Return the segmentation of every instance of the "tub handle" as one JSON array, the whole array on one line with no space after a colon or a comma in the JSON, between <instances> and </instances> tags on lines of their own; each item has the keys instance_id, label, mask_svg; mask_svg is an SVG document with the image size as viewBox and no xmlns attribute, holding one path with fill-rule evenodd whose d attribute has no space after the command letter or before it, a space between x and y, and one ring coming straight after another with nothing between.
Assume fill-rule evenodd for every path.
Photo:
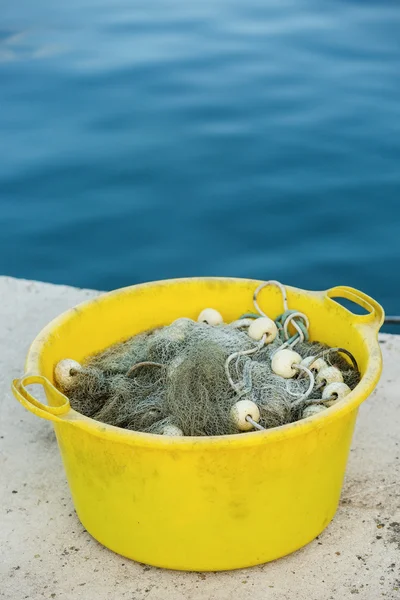
<instances>
[{"instance_id":1,"label":"tub handle","mask_svg":"<svg viewBox=\"0 0 400 600\"><path fill-rule=\"evenodd\" d=\"M67 397L58 390L46 377L39 375L26 375L19 379L14 379L12 383L12 390L15 397L27 410L40 417L48 420L60 422L60 416L66 414L70 409L70 403ZM43 403L36 399L25 387L32 384L39 384L43 386L47 394L56 400L57 406L50 406Z\"/></svg>"},{"instance_id":2,"label":"tub handle","mask_svg":"<svg viewBox=\"0 0 400 600\"><path fill-rule=\"evenodd\" d=\"M359 323L371 325L378 331L384 322L385 313L381 305L368 295L354 288L346 286L338 286L325 291L325 297L329 299L329 302L335 302L335 298L343 298L353 302L368 311L367 314L359 315L355 314L351 311L341 305L338 305L345 311L351 314L354 319Z\"/></svg>"}]
</instances>

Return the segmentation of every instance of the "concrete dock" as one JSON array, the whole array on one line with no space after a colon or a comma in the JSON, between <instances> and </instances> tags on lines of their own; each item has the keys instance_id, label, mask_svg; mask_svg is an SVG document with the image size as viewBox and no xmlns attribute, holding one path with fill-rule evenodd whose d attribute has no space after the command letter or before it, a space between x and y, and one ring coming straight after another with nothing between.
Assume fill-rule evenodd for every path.
<instances>
[{"instance_id":1,"label":"concrete dock","mask_svg":"<svg viewBox=\"0 0 400 600\"><path fill-rule=\"evenodd\" d=\"M43 326L66 309L97 294L98 292L2 277L0 281L1 408L0 413L0 549L0 598L7 600L104 600L226 600L231 599L250 600L359 600L400 600L400 343L400 336L384 335L380 337L384 359L384 372L377 389L361 408L351 451L340 507L334 520L319 538L290 556L262 566L234 572L216 573L189 573L166 571L136 563L115 554L98 544L81 525L74 511L51 424L35 417L21 406L10 393L10 381L23 373L24 361L30 343Z\"/></svg>"}]
</instances>

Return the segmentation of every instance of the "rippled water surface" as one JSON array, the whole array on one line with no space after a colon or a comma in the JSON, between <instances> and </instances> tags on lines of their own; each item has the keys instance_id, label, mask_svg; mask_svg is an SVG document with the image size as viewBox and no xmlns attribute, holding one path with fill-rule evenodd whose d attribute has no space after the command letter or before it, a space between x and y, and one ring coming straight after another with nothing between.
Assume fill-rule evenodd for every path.
<instances>
[{"instance_id":1,"label":"rippled water surface","mask_svg":"<svg viewBox=\"0 0 400 600\"><path fill-rule=\"evenodd\" d=\"M86 287L109 289L137 282L175 276L222 275L273 278L309 289L321 289L344 282L374 295L392 313L400 314L400 3L395 1L230 0L156 1L84 0L55 3L51 0L6 2L1 5L0 36L0 273Z\"/></svg>"}]
</instances>

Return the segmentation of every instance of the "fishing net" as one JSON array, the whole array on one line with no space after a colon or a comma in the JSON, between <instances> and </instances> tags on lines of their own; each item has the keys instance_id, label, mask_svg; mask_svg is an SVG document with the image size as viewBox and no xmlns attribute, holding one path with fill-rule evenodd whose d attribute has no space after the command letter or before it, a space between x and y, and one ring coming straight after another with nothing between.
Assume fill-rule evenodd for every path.
<instances>
[{"instance_id":1,"label":"fishing net","mask_svg":"<svg viewBox=\"0 0 400 600\"><path fill-rule=\"evenodd\" d=\"M259 409L259 428L267 429L295 421L303 417L305 407L313 402L321 404L321 389L316 385L302 401L310 385L309 379L301 373L294 378L286 379L276 374L271 367L272 356L283 347L287 347L288 341L278 335L272 343L264 344L249 337L245 319L229 324L212 325L181 317L170 325L140 334L88 358L64 389L73 408L82 414L108 424L132 430L158 434L166 433L166 427L171 427L187 436L203 436L237 434L239 429L232 418L232 407L240 400L252 400ZM354 389L360 378L359 371L338 352L325 353L330 347L320 343L297 340L294 349L303 358L324 354L325 363L338 368L350 389Z\"/></svg>"}]
</instances>

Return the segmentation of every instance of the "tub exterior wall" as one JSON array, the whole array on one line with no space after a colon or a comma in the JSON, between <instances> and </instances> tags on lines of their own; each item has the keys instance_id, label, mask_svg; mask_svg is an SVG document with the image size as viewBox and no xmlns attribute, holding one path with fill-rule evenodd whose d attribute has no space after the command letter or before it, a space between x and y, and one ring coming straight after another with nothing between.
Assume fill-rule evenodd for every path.
<instances>
[{"instance_id":1,"label":"tub exterior wall","mask_svg":"<svg viewBox=\"0 0 400 600\"><path fill-rule=\"evenodd\" d=\"M267 562L296 550L315 538L331 522L338 504L357 412L356 408L329 425L297 436L242 448L206 448L201 444L190 452L129 444L107 440L69 424L55 424L58 442L77 514L85 528L101 543L120 554L143 563L174 569L193 570L218 570L233 569Z\"/></svg>"}]
</instances>

